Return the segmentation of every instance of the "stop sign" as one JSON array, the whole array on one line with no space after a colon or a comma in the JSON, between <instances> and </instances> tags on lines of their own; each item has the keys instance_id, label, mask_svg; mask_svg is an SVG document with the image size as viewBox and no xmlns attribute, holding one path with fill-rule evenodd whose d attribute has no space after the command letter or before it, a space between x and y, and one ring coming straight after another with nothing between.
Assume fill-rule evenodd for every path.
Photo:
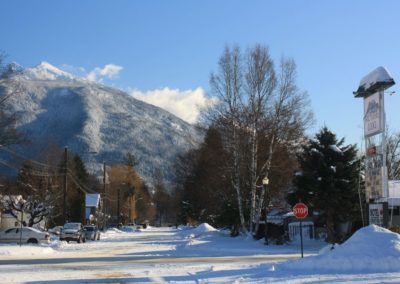
<instances>
[{"instance_id":1,"label":"stop sign","mask_svg":"<svg viewBox=\"0 0 400 284\"><path fill-rule=\"evenodd\" d=\"M304 219L308 214L308 207L303 203L297 203L293 208L293 213L297 219Z\"/></svg>"}]
</instances>

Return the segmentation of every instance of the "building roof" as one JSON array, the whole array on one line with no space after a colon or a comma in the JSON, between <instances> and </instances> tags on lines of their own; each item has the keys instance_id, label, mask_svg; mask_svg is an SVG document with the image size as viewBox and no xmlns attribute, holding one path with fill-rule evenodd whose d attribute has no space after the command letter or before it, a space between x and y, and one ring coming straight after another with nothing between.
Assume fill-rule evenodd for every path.
<instances>
[{"instance_id":1,"label":"building roof","mask_svg":"<svg viewBox=\"0 0 400 284\"><path fill-rule=\"evenodd\" d=\"M88 192L85 196L85 206L88 207L99 207L100 201L100 194L96 193L97 194L88 194Z\"/></svg>"}]
</instances>

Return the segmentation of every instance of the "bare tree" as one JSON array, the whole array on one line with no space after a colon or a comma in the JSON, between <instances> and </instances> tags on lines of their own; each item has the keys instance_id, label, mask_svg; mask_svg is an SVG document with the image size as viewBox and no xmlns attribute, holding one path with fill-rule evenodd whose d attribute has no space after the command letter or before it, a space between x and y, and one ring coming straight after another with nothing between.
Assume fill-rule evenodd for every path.
<instances>
[{"instance_id":1,"label":"bare tree","mask_svg":"<svg viewBox=\"0 0 400 284\"><path fill-rule=\"evenodd\" d=\"M18 216L15 212L26 213L29 219L27 226L31 227L36 224L37 224L51 216L54 218L57 205L57 201L61 200L61 194L59 191L59 181L56 171L49 168L38 168L30 162L26 162L21 169L16 181L15 188L10 188L9 192L6 192L3 198L3 207L7 210L18 220ZM18 195L14 194L17 190Z\"/></svg>"},{"instance_id":2,"label":"bare tree","mask_svg":"<svg viewBox=\"0 0 400 284\"><path fill-rule=\"evenodd\" d=\"M245 76L246 80L245 88L247 97L245 109L245 114L247 117L247 129L250 133L250 144L251 160L250 169L251 179L250 184L251 188L250 221L250 233L253 233L253 223L255 219L257 180L258 174L257 170L258 154L258 142L261 129L265 120L265 116L269 105L272 101L276 84L276 79L273 62L269 54L268 48L260 45L257 45L248 51L247 60L247 67Z\"/></svg>"},{"instance_id":3,"label":"bare tree","mask_svg":"<svg viewBox=\"0 0 400 284\"><path fill-rule=\"evenodd\" d=\"M217 117L213 119L224 126L225 134L227 146L230 150L232 154L231 183L236 192L241 228L244 232L247 232L244 215L244 211L242 197L242 191L240 179L240 131L244 124L242 113L243 111L243 77L242 68L243 62L239 46L236 46L232 48L226 47L222 55L219 60L218 65L219 69L218 74L211 74L210 83L213 93L217 95L219 102L215 109Z\"/></svg>"},{"instance_id":4,"label":"bare tree","mask_svg":"<svg viewBox=\"0 0 400 284\"><path fill-rule=\"evenodd\" d=\"M0 145L5 146L21 143L23 141L23 137L21 133L16 130L16 125L18 120L18 116L15 112L11 111L8 104L8 100L13 96L17 95L21 92L21 88L18 83L14 78L15 75L21 72L20 68L14 64L5 64L5 55L2 53L0 53Z\"/></svg>"},{"instance_id":5,"label":"bare tree","mask_svg":"<svg viewBox=\"0 0 400 284\"><path fill-rule=\"evenodd\" d=\"M313 121L313 115L309 108L309 104L306 93L299 92L296 82L296 65L293 59L286 59L282 58L278 74L278 82L275 97L271 107L267 109L265 124L266 135L269 137L269 146L265 160L260 169L257 181L263 178L269 179L275 150L278 144L284 143L290 147L298 145L298 140L304 137L304 131ZM265 187L261 187L258 198L258 205L256 211L256 222L255 231L257 232L262 209L265 207Z\"/></svg>"},{"instance_id":6,"label":"bare tree","mask_svg":"<svg viewBox=\"0 0 400 284\"><path fill-rule=\"evenodd\" d=\"M231 48L226 47L218 63L218 73L211 75L210 83L213 93L218 97L219 103L208 113L208 117L221 133L224 140L226 150L230 153L231 160L226 163L230 169L232 185L236 193L241 228L246 233L245 210L249 209L249 222L250 232L253 233L253 222L256 221L254 230L258 231L261 213L266 204L265 199L266 191L261 182L264 178L269 179L276 149L279 148L281 153L295 152L304 140L304 130L312 123L313 119L309 106L307 94L299 90L296 83L296 66L294 60L282 58L277 72L266 46L257 45L247 51L243 57L238 47ZM260 149L260 141L264 142Z\"/></svg>"},{"instance_id":7,"label":"bare tree","mask_svg":"<svg viewBox=\"0 0 400 284\"><path fill-rule=\"evenodd\" d=\"M386 162L387 160L388 179L391 180L396 180L400 179L400 132L392 134L388 138L386 144L387 150L387 154L386 152L387 157Z\"/></svg>"}]
</instances>

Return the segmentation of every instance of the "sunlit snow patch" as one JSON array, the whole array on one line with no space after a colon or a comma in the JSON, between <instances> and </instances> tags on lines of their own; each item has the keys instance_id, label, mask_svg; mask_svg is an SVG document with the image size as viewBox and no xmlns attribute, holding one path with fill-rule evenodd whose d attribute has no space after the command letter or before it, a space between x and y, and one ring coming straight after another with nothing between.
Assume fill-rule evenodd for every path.
<instances>
[{"instance_id":1,"label":"sunlit snow patch","mask_svg":"<svg viewBox=\"0 0 400 284\"><path fill-rule=\"evenodd\" d=\"M359 230L350 238L346 242L341 245L335 246L334 250L325 250L319 255L284 263L279 265L280 269L307 270L313 270L317 272L398 272L400 265L400 235L383 228L374 225L370 225Z\"/></svg>"},{"instance_id":2,"label":"sunlit snow patch","mask_svg":"<svg viewBox=\"0 0 400 284\"><path fill-rule=\"evenodd\" d=\"M0 255L7 256L24 256L43 255L50 254L54 253L54 249L48 245L44 244L39 244L35 245L31 244L27 245L27 244L20 246L16 244L0 244Z\"/></svg>"},{"instance_id":3,"label":"sunlit snow patch","mask_svg":"<svg viewBox=\"0 0 400 284\"><path fill-rule=\"evenodd\" d=\"M203 223L191 230L187 230L188 234L187 237L190 238L196 238L202 236L206 236L214 233L219 231L207 223Z\"/></svg>"}]
</instances>

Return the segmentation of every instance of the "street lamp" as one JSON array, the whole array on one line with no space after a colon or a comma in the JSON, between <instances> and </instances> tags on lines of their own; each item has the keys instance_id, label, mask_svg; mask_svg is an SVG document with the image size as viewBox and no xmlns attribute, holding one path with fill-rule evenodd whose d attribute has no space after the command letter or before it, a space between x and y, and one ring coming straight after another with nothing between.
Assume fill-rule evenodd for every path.
<instances>
[{"instance_id":1,"label":"street lamp","mask_svg":"<svg viewBox=\"0 0 400 284\"><path fill-rule=\"evenodd\" d=\"M265 244L268 245L267 226L267 213L268 213L266 209L265 211ZM269 180L267 176L265 176L262 181L262 183L264 188L264 192L268 193L267 192L268 187L267 189L267 187L269 183Z\"/></svg>"}]
</instances>

